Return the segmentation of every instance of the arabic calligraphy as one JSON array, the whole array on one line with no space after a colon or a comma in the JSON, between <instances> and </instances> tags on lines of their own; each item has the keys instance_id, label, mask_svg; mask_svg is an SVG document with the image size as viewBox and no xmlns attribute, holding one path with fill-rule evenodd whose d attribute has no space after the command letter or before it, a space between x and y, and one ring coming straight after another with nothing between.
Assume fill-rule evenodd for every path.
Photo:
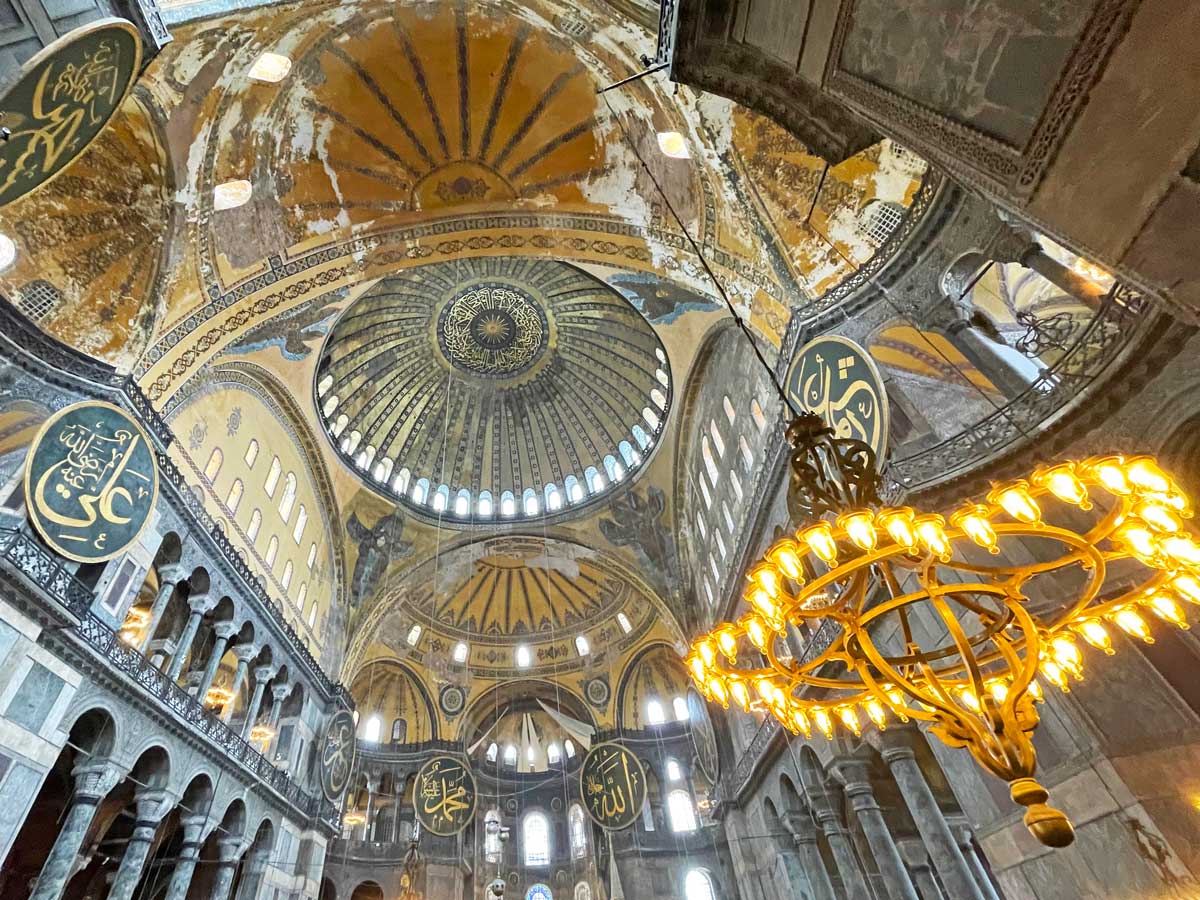
<instances>
[{"instance_id":1,"label":"arabic calligraphy","mask_svg":"<svg viewBox=\"0 0 1200 900\"><path fill-rule=\"evenodd\" d=\"M353 716L345 710L339 710L331 719L326 731L320 757L322 789L329 800L336 802L343 792L349 780L354 760L356 748Z\"/></svg>"},{"instance_id":2,"label":"arabic calligraphy","mask_svg":"<svg viewBox=\"0 0 1200 900\"><path fill-rule=\"evenodd\" d=\"M835 437L857 439L869 445L879 459L883 459L887 448L888 414L886 389L872 358L861 346L839 336L824 336L809 342L797 354L788 373L787 386L789 399L797 411L811 412L821 417L835 432Z\"/></svg>"},{"instance_id":3,"label":"arabic calligraphy","mask_svg":"<svg viewBox=\"0 0 1200 900\"><path fill-rule=\"evenodd\" d=\"M132 23L111 18L76 29L38 54L29 64L18 82L0 102L0 124L12 132L6 142L0 145L0 207L45 184L85 151L121 104L138 71L141 53L140 38Z\"/></svg>"},{"instance_id":4,"label":"arabic calligraphy","mask_svg":"<svg viewBox=\"0 0 1200 900\"><path fill-rule=\"evenodd\" d=\"M634 823L640 815L646 800L647 790L644 770L639 760L622 745L615 743L604 743L591 748L580 770L581 789L584 805L592 819L603 828L610 830L620 830Z\"/></svg>"},{"instance_id":5,"label":"arabic calligraphy","mask_svg":"<svg viewBox=\"0 0 1200 900\"><path fill-rule=\"evenodd\" d=\"M68 407L47 421L33 441L25 474L25 487L30 519L47 542L61 554L77 561L96 562L114 558L134 543L147 523L157 498L158 475L151 444L145 433L122 409L107 403L87 402Z\"/></svg>"},{"instance_id":6,"label":"arabic calligraphy","mask_svg":"<svg viewBox=\"0 0 1200 900\"><path fill-rule=\"evenodd\" d=\"M433 833L442 836L457 834L472 820L476 810L477 792L474 778L467 766L454 757L438 756L428 761L417 773L414 798L417 817L426 828Z\"/></svg>"}]
</instances>

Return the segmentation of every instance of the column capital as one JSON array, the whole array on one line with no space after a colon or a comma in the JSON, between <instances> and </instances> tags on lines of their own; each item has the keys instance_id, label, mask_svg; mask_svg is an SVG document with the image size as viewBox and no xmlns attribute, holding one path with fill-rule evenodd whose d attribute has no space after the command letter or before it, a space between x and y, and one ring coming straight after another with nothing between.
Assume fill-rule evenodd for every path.
<instances>
[{"instance_id":1,"label":"column capital","mask_svg":"<svg viewBox=\"0 0 1200 900\"><path fill-rule=\"evenodd\" d=\"M198 613L202 615L209 613L217 604L220 599L210 592L199 592L189 596L187 601L193 615Z\"/></svg>"},{"instance_id":2,"label":"column capital","mask_svg":"<svg viewBox=\"0 0 1200 900\"><path fill-rule=\"evenodd\" d=\"M242 846L242 841L241 837L232 835L227 835L217 839L217 844L219 864L227 865L236 861L241 854Z\"/></svg>"},{"instance_id":3,"label":"column capital","mask_svg":"<svg viewBox=\"0 0 1200 900\"><path fill-rule=\"evenodd\" d=\"M366 783L368 792L372 794L377 793L381 784L382 778L379 773L367 774Z\"/></svg>"},{"instance_id":4,"label":"column capital","mask_svg":"<svg viewBox=\"0 0 1200 900\"><path fill-rule=\"evenodd\" d=\"M177 585L187 577L187 570L180 562L168 563L159 566L156 570L158 576L160 589L169 584L173 587Z\"/></svg>"},{"instance_id":5,"label":"column capital","mask_svg":"<svg viewBox=\"0 0 1200 900\"><path fill-rule=\"evenodd\" d=\"M236 655L240 663L248 665L261 651L262 645L258 643L249 642L251 643L238 643L233 649L234 654Z\"/></svg>"},{"instance_id":6,"label":"column capital","mask_svg":"<svg viewBox=\"0 0 1200 900\"><path fill-rule=\"evenodd\" d=\"M264 684L274 678L278 670L276 667L268 665L256 666L253 671L256 683Z\"/></svg>"},{"instance_id":7,"label":"column capital","mask_svg":"<svg viewBox=\"0 0 1200 900\"><path fill-rule=\"evenodd\" d=\"M911 869L931 868L931 863L928 851L922 841L917 838L902 838L897 841L897 846L906 865Z\"/></svg>"},{"instance_id":8,"label":"column capital","mask_svg":"<svg viewBox=\"0 0 1200 900\"><path fill-rule=\"evenodd\" d=\"M185 847L194 846L197 850L203 842L204 828L208 820L207 816L202 814L182 816L179 821L180 827L183 833L183 843Z\"/></svg>"},{"instance_id":9,"label":"column capital","mask_svg":"<svg viewBox=\"0 0 1200 900\"><path fill-rule=\"evenodd\" d=\"M227 640L231 638L239 632L240 626L238 623L230 621L222 621L213 624L213 630L217 637Z\"/></svg>"},{"instance_id":10,"label":"column capital","mask_svg":"<svg viewBox=\"0 0 1200 900\"><path fill-rule=\"evenodd\" d=\"M72 774L74 779L73 800L96 803L109 793L125 776L127 769L111 760L91 760L74 768Z\"/></svg>"},{"instance_id":11,"label":"column capital","mask_svg":"<svg viewBox=\"0 0 1200 900\"><path fill-rule=\"evenodd\" d=\"M148 824L157 825L174 808L176 798L165 789L157 788L138 788L134 795L134 802L136 809L137 825Z\"/></svg>"},{"instance_id":12,"label":"column capital","mask_svg":"<svg viewBox=\"0 0 1200 900\"><path fill-rule=\"evenodd\" d=\"M1024 229L1007 223L998 230L986 248L986 255L998 263L1022 263L1022 259L1028 252L1042 250L1032 233Z\"/></svg>"},{"instance_id":13,"label":"column capital","mask_svg":"<svg viewBox=\"0 0 1200 900\"><path fill-rule=\"evenodd\" d=\"M275 684L271 689L271 693L274 701L281 703L290 695L293 689L294 685L290 683Z\"/></svg>"},{"instance_id":14,"label":"column capital","mask_svg":"<svg viewBox=\"0 0 1200 900\"><path fill-rule=\"evenodd\" d=\"M798 845L816 842L816 824L811 814L807 811L791 811L783 814L780 819Z\"/></svg>"}]
</instances>

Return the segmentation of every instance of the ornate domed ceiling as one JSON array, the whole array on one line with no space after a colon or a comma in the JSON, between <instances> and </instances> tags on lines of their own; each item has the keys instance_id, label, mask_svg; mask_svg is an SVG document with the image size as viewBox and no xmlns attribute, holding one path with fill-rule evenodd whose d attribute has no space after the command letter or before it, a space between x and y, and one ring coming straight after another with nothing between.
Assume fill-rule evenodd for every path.
<instances>
[{"instance_id":1,"label":"ornate domed ceiling","mask_svg":"<svg viewBox=\"0 0 1200 900\"><path fill-rule=\"evenodd\" d=\"M607 667L650 636L671 643L680 636L669 629L671 618L650 588L609 555L569 542L538 536L503 536L486 538L454 548L406 573L404 578L384 586L379 600L363 615L352 639L347 667L356 671L368 656L391 655L407 658L452 680L458 673L507 678L551 670L560 675Z\"/></svg>"},{"instance_id":2,"label":"ornate domed ceiling","mask_svg":"<svg viewBox=\"0 0 1200 900\"><path fill-rule=\"evenodd\" d=\"M602 282L566 263L536 258L483 258L427 265L385 278L348 307L328 336L317 371L317 399L324 427L343 460L375 489L421 514L466 524L537 518L574 511L631 477L644 463L660 435L670 404L671 384L664 350L652 328L630 303Z\"/></svg>"}]
</instances>

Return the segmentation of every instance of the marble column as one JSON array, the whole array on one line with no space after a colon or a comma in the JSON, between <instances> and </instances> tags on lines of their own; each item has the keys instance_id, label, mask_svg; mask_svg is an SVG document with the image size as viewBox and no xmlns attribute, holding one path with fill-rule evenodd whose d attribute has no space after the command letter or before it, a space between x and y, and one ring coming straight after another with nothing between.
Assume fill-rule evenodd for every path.
<instances>
[{"instance_id":1,"label":"marble column","mask_svg":"<svg viewBox=\"0 0 1200 900\"><path fill-rule=\"evenodd\" d=\"M960 822L952 824L952 830L957 840L959 848L976 879L978 885L986 900L1000 900L993 881L980 858L973 839L971 828Z\"/></svg>"},{"instance_id":2,"label":"marble column","mask_svg":"<svg viewBox=\"0 0 1200 900\"><path fill-rule=\"evenodd\" d=\"M145 632L138 646L139 651L145 653L154 637L154 633L179 582L183 580L186 571L178 564L167 564L158 568L159 584L159 589L150 612L150 618L145 628Z\"/></svg>"},{"instance_id":3,"label":"marble column","mask_svg":"<svg viewBox=\"0 0 1200 900\"><path fill-rule=\"evenodd\" d=\"M239 631L239 626L232 622L219 622L214 625L215 641L205 669L198 686L197 699L203 704L206 695L212 685L230 640Z\"/></svg>"},{"instance_id":4,"label":"marble column","mask_svg":"<svg viewBox=\"0 0 1200 900\"><path fill-rule=\"evenodd\" d=\"M944 900L944 896L933 872L926 849L921 841L915 837L899 841L900 853L906 864L922 900Z\"/></svg>"},{"instance_id":5,"label":"marble column","mask_svg":"<svg viewBox=\"0 0 1200 900\"><path fill-rule=\"evenodd\" d=\"M257 645L249 644L239 644L233 649L238 660L236 673L231 689L231 699L222 710L221 717L222 721L228 723L232 717L243 686L248 676L250 663L258 654L261 648Z\"/></svg>"},{"instance_id":6,"label":"marble column","mask_svg":"<svg viewBox=\"0 0 1200 900\"><path fill-rule=\"evenodd\" d=\"M228 900L240 857L241 843L240 837L227 836L218 839L218 862L210 896L210 900Z\"/></svg>"},{"instance_id":7,"label":"marble column","mask_svg":"<svg viewBox=\"0 0 1200 900\"><path fill-rule=\"evenodd\" d=\"M133 830L109 892L108 900L130 900L141 879L147 857L162 819L173 806L165 790L140 788L134 794L135 818Z\"/></svg>"},{"instance_id":8,"label":"marble column","mask_svg":"<svg viewBox=\"0 0 1200 900\"><path fill-rule=\"evenodd\" d=\"M919 900L871 786L869 765L865 760L854 758L836 761L834 768L835 774L843 783L845 792L862 828L889 896L893 900Z\"/></svg>"},{"instance_id":9,"label":"marble column","mask_svg":"<svg viewBox=\"0 0 1200 900\"><path fill-rule=\"evenodd\" d=\"M273 755L274 750L278 744L278 736L279 722L283 703L291 693L293 688L292 684L277 684L272 687L272 705L269 717L268 724L276 733L264 749L264 755L270 759Z\"/></svg>"},{"instance_id":10,"label":"marble column","mask_svg":"<svg viewBox=\"0 0 1200 900\"><path fill-rule=\"evenodd\" d=\"M173 681L178 680L193 644L202 618L215 604L209 594L200 594L189 597L188 603L191 611L186 624L177 644L176 649L167 670L167 676Z\"/></svg>"},{"instance_id":11,"label":"marble column","mask_svg":"<svg viewBox=\"0 0 1200 900\"><path fill-rule=\"evenodd\" d=\"M60 900L99 803L123 777L123 772L110 761L95 761L75 768L73 772L74 788L69 809L61 824L59 832L36 881L31 900Z\"/></svg>"},{"instance_id":12,"label":"marble column","mask_svg":"<svg viewBox=\"0 0 1200 900\"><path fill-rule=\"evenodd\" d=\"M246 716L243 726L241 735L244 739L248 739L251 730L256 723L267 684L274 676L277 670L269 666L259 666L254 669L255 687L249 706L246 711Z\"/></svg>"},{"instance_id":13,"label":"marble column","mask_svg":"<svg viewBox=\"0 0 1200 900\"><path fill-rule=\"evenodd\" d=\"M183 839L164 900L185 900L189 889L202 845L203 827L207 818L202 815L184 817L180 821Z\"/></svg>"},{"instance_id":14,"label":"marble column","mask_svg":"<svg viewBox=\"0 0 1200 900\"><path fill-rule=\"evenodd\" d=\"M368 794L365 812L366 821L363 826L363 840L367 841L371 840L375 825L376 803L377 794L380 786L381 780L379 775L369 775L367 779L367 790Z\"/></svg>"},{"instance_id":15,"label":"marble column","mask_svg":"<svg viewBox=\"0 0 1200 900\"><path fill-rule=\"evenodd\" d=\"M400 843L402 797L402 787L403 781L397 779L393 803L393 809L394 813L393 818L391 842L396 843Z\"/></svg>"},{"instance_id":16,"label":"marble column","mask_svg":"<svg viewBox=\"0 0 1200 900\"><path fill-rule=\"evenodd\" d=\"M963 355L977 369L1008 399L1014 399L1026 390L1033 383L1034 377L1019 370L1010 359L1006 358L996 343L968 321L960 318L948 323L935 325Z\"/></svg>"},{"instance_id":17,"label":"marble column","mask_svg":"<svg viewBox=\"0 0 1200 900\"><path fill-rule=\"evenodd\" d=\"M784 814L782 819L795 844L815 900L836 900L836 895L817 841L816 824L808 811L798 811Z\"/></svg>"},{"instance_id":18,"label":"marble column","mask_svg":"<svg viewBox=\"0 0 1200 900\"><path fill-rule=\"evenodd\" d=\"M840 875L847 900L871 900L871 895L853 849L848 831L842 823L840 817L827 797L810 798L817 822L827 839Z\"/></svg>"},{"instance_id":19,"label":"marble column","mask_svg":"<svg viewBox=\"0 0 1200 900\"><path fill-rule=\"evenodd\" d=\"M915 738L908 730L890 728L880 736L883 744L882 756L889 767L938 873L950 896L957 900L985 900L918 763L911 742Z\"/></svg>"},{"instance_id":20,"label":"marble column","mask_svg":"<svg viewBox=\"0 0 1200 900\"><path fill-rule=\"evenodd\" d=\"M1020 254L1018 262L1041 275L1066 294L1092 310L1098 310L1107 292L1104 287L1081 275L1048 254L1038 243L1033 242Z\"/></svg>"}]
</instances>

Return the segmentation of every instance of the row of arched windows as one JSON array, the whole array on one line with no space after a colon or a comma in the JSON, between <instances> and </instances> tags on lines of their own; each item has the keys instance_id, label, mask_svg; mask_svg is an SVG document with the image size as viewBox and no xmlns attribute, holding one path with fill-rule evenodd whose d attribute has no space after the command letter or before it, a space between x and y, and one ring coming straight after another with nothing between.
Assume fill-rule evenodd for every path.
<instances>
[{"instance_id":1,"label":"row of arched windows","mask_svg":"<svg viewBox=\"0 0 1200 900\"><path fill-rule=\"evenodd\" d=\"M701 869L691 869L686 873L684 885L684 900L718 900L711 879L707 872ZM529 887L524 900L553 900L553 893L547 885L539 883ZM593 900L590 885L586 882L578 882L574 889L573 900Z\"/></svg>"},{"instance_id":2,"label":"row of arched windows","mask_svg":"<svg viewBox=\"0 0 1200 900\"><path fill-rule=\"evenodd\" d=\"M272 500L282 478L284 485L277 509L285 525L292 524L291 536L294 543L298 545L302 543L308 520L308 511L303 503L297 504L298 480L294 472L283 473L282 463L278 456L274 456L263 485L265 493ZM294 597L294 604L310 629L315 626L317 607L316 598L306 610L308 599L308 582L301 583ZM225 496L225 505L230 515L237 515L245 494L245 483L242 478L235 478ZM204 476L211 484L219 474L224 463L224 454L221 448L214 448L204 468ZM245 532L247 538L253 545L262 529L263 518L261 509L255 508L251 513ZM289 599L293 599L291 592L295 566L290 559L285 562L279 583ZM272 533L264 557L264 563L272 572L279 553L279 537ZM259 455L259 442L251 438L242 457L248 468L253 469ZM312 542L307 557L307 568L311 571L315 563L318 545ZM293 511L296 511L295 523L290 523Z\"/></svg>"}]
</instances>

